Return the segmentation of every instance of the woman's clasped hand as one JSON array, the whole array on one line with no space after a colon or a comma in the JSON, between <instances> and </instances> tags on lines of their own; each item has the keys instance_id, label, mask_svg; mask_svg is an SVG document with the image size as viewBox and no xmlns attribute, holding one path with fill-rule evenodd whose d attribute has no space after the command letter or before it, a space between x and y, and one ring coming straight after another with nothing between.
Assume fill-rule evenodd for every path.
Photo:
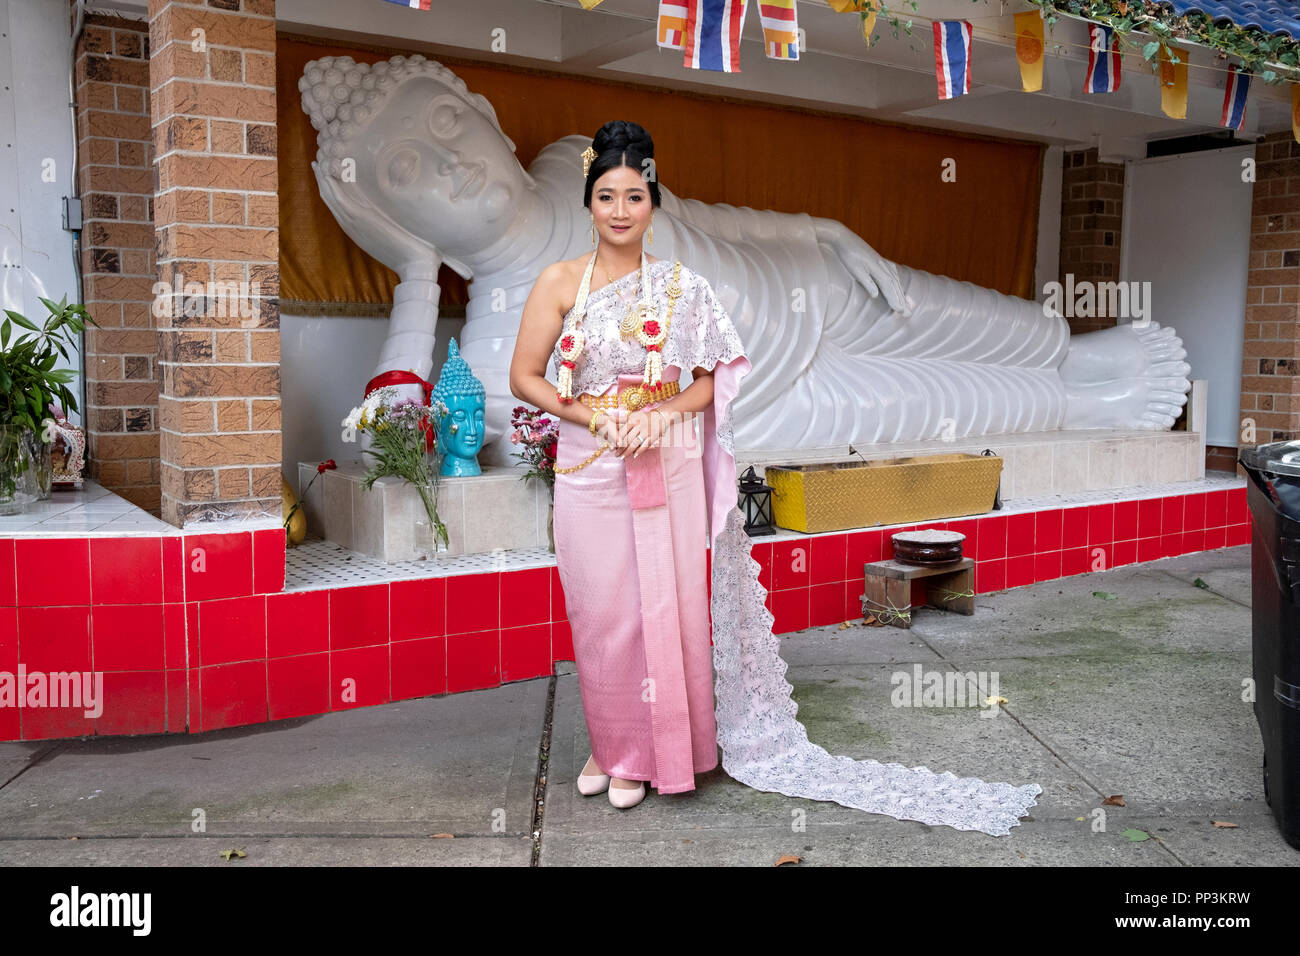
<instances>
[{"instance_id":1,"label":"woman's clasped hand","mask_svg":"<svg viewBox=\"0 0 1300 956\"><path fill-rule=\"evenodd\" d=\"M605 412L597 427L597 435L608 444L621 459L629 454L635 458L647 449L658 446L668 426L668 413L662 413L654 409L632 411L632 413L621 407Z\"/></svg>"}]
</instances>

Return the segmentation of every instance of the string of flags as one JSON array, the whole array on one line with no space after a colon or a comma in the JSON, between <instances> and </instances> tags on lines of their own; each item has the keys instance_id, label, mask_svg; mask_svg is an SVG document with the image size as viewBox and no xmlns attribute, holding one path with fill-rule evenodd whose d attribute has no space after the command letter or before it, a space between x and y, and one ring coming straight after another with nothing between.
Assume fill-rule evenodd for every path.
<instances>
[{"instance_id":1,"label":"string of flags","mask_svg":"<svg viewBox=\"0 0 1300 956\"><path fill-rule=\"evenodd\" d=\"M682 50L684 67L739 74L741 32L751 2L758 4L766 58L797 62L800 50L795 0L659 0L655 38L659 49ZM966 20L933 21L935 68L939 100L970 93L972 26ZM1105 94L1121 89L1121 55L1113 28L1090 21L1088 59L1083 88L1084 94ZM1040 10L1014 14L1015 50L1025 93L1041 91L1045 49L1044 26ZM1176 63L1163 47L1158 61L1162 111L1171 118L1186 119L1188 68L1186 54L1181 52ZM1238 130L1243 126L1252 75L1230 63L1220 121L1221 127ZM1293 135L1300 142L1300 83L1291 83ZM835 12L861 14L865 0L825 0ZM408 8L430 11L432 0L387 0ZM874 9L862 22L863 39L870 39L878 15ZM586 11L596 8L604 0L578 0Z\"/></svg>"}]
</instances>

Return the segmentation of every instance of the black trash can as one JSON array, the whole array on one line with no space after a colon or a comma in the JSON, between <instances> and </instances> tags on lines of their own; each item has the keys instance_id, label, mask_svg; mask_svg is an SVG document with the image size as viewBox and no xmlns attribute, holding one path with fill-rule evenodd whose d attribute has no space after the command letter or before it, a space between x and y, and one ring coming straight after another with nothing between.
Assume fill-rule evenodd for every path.
<instances>
[{"instance_id":1,"label":"black trash can","mask_svg":"<svg viewBox=\"0 0 1300 956\"><path fill-rule=\"evenodd\" d=\"M1265 797L1287 842L1300 850L1300 441L1285 441L1243 450L1239 459L1248 474L1248 501L1253 523L1251 557L1252 579L1252 669L1255 686L1254 710L1260 727L1264 749L1263 780Z\"/></svg>"}]
</instances>

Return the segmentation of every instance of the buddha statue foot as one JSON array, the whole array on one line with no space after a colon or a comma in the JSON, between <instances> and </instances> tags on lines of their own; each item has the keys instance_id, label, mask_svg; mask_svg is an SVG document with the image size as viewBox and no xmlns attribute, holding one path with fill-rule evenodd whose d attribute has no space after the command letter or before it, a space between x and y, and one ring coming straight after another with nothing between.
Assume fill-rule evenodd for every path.
<instances>
[{"instance_id":1,"label":"buddha statue foot","mask_svg":"<svg viewBox=\"0 0 1300 956\"><path fill-rule=\"evenodd\" d=\"M1152 322L1140 327L1128 323L1104 330L1072 336L1067 355L1059 370L1068 397L1063 428L1117 428L1170 429L1188 398L1190 366L1185 362L1186 352L1174 330Z\"/></svg>"}]
</instances>

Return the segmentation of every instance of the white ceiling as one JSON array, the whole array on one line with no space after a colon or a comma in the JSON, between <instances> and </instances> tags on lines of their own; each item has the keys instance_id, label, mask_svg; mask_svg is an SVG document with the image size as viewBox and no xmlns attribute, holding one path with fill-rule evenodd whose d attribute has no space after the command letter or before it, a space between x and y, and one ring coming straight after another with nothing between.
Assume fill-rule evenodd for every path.
<instances>
[{"instance_id":1,"label":"white ceiling","mask_svg":"<svg viewBox=\"0 0 1300 956\"><path fill-rule=\"evenodd\" d=\"M1120 91L1086 96L1081 92L1087 60L1087 24L1062 17L1046 36L1048 51L1043 92L1023 93L1012 39L1014 13L1031 7L1024 3L993 0L919 0L912 36L894 39L888 24L877 25L879 41L870 49L862 39L858 14L836 14L824 0L799 0L796 13L806 41L798 61L769 60L764 56L757 0L751 0L743 32L739 74L684 68L681 51L659 50L654 37L658 0L605 0L593 10L584 12L577 0L433 0L431 12L407 9L385 0L277 0L279 29L303 34L475 59L854 115L918 126L1016 138L1071 148L1098 146L1104 160L1144 159L1147 141L1218 131L1227 64L1203 48L1189 51L1188 119L1173 120L1161 113L1158 82L1139 56L1125 56ZM968 19L974 30L970 94L943 101L936 97L931 19ZM1290 94L1287 85L1273 87L1254 81L1241 138L1290 128ZM89 6L144 13L145 0L110 0Z\"/></svg>"}]
</instances>

